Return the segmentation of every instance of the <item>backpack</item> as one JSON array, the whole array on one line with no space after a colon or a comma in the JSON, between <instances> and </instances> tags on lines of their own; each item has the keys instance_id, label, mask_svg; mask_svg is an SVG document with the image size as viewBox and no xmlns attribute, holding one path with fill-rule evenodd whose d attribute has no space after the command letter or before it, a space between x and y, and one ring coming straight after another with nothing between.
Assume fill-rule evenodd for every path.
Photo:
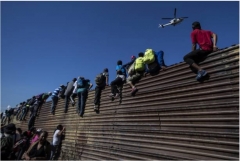
<instances>
[{"instance_id":1,"label":"backpack","mask_svg":"<svg viewBox=\"0 0 240 161\"><path fill-rule=\"evenodd\" d=\"M50 96L49 95L48 93L44 93L42 97L42 100L48 100L46 99Z\"/></svg>"},{"instance_id":2,"label":"backpack","mask_svg":"<svg viewBox=\"0 0 240 161\"><path fill-rule=\"evenodd\" d=\"M136 59L134 68L136 72L137 71L144 71L145 69L145 65L143 59L143 57L140 57Z\"/></svg>"},{"instance_id":3,"label":"backpack","mask_svg":"<svg viewBox=\"0 0 240 161\"><path fill-rule=\"evenodd\" d=\"M77 88L84 88L85 86L85 79L83 78L81 78L77 80Z\"/></svg>"},{"instance_id":4,"label":"backpack","mask_svg":"<svg viewBox=\"0 0 240 161\"><path fill-rule=\"evenodd\" d=\"M144 63L146 64L150 64L154 62L155 60L155 52L151 49L146 49L143 59Z\"/></svg>"},{"instance_id":5,"label":"backpack","mask_svg":"<svg viewBox=\"0 0 240 161\"><path fill-rule=\"evenodd\" d=\"M67 87L63 86L65 87L62 87L62 89L59 93L59 95L63 100L65 97L65 95L64 94Z\"/></svg>"},{"instance_id":6,"label":"backpack","mask_svg":"<svg viewBox=\"0 0 240 161\"><path fill-rule=\"evenodd\" d=\"M97 75L95 79L95 83L98 85L103 85L101 84L105 83L105 79L106 77L102 74L104 73L101 73Z\"/></svg>"}]
</instances>

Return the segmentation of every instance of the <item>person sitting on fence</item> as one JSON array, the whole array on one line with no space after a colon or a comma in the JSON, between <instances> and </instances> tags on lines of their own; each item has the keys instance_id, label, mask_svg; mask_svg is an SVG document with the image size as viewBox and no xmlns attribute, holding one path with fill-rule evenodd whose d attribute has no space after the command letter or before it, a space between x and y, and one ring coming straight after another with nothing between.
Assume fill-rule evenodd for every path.
<instances>
[{"instance_id":1,"label":"person sitting on fence","mask_svg":"<svg viewBox=\"0 0 240 161\"><path fill-rule=\"evenodd\" d=\"M98 74L95 79L96 86L95 88L95 92L94 107L94 111L99 111L100 103L101 93L104 88L105 90L105 86L108 86L109 77L108 68L105 68L102 73Z\"/></svg>"},{"instance_id":2,"label":"person sitting on fence","mask_svg":"<svg viewBox=\"0 0 240 161\"><path fill-rule=\"evenodd\" d=\"M164 52L162 51L157 51L159 52L154 52L154 55L155 59L153 63L147 64L147 68L145 73L144 74L145 77L148 73L151 75L155 75L159 73L159 71L163 71L166 70L166 67L163 56L164 56Z\"/></svg>"},{"instance_id":3,"label":"person sitting on fence","mask_svg":"<svg viewBox=\"0 0 240 161\"><path fill-rule=\"evenodd\" d=\"M193 31L191 32L192 50L192 51L183 57L184 61L191 67L192 67L197 70L198 73L197 74L196 79L199 80L203 77L207 75L207 72L197 65L197 64L207 57L211 52L219 50L218 49L217 45L216 47L217 41L217 35L211 31L203 30L202 31L201 26L199 22L194 22L192 25L192 27ZM196 44L198 44L200 48L201 49L196 49ZM213 42L212 40L213 38Z\"/></svg>"},{"instance_id":4,"label":"person sitting on fence","mask_svg":"<svg viewBox=\"0 0 240 161\"><path fill-rule=\"evenodd\" d=\"M114 98L118 98L119 96L119 92L118 87L121 88L125 81L125 76L120 69L119 71L118 69L117 74L117 76L115 80L112 81L110 85L111 85L111 95L110 93L109 97Z\"/></svg>"},{"instance_id":5,"label":"person sitting on fence","mask_svg":"<svg viewBox=\"0 0 240 161\"><path fill-rule=\"evenodd\" d=\"M51 147L50 143L46 140L48 136L48 132L44 131L41 132L41 133L38 141L30 145L30 146L27 151L23 154L22 159L25 160L46 160L50 159Z\"/></svg>"},{"instance_id":6,"label":"person sitting on fence","mask_svg":"<svg viewBox=\"0 0 240 161\"><path fill-rule=\"evenodd\" d=\"M65 127L61 126L63 125L58 125L56 129L53 134L53 138L51 151L51 155L50 160L54 160L58 159L59 155L60 155L61 144L62 140L62 136L64 136Z\"/></svg>"}]
</instances>

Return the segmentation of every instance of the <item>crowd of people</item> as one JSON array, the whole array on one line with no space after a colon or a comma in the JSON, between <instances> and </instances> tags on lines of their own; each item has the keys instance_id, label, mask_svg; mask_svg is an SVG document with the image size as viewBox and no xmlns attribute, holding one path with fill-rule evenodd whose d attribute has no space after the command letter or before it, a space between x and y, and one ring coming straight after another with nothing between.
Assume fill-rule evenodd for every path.
<instances>
[{"instance_id":1,"label":"crowd of people","mask_svg":"<svg viewBox=\"0 0 240 161\"><path fill-rule=\"evenodd\" d=\"M51 143L47 140L48 136L48 132L41 129L37 129L33 127L27 131L22 132L21 128L16 128L15 124L11 123L9 124L1 127L1 160L56 160L59 158L60 154L62 140L64 139L65 134L65 129L62 125L58 125L53 133L52 139L53 138Z\"/></svg>"},{"instance_id":2,"label":"crowd of people","mask_svg":"<svg viewBox=\"0 0 240 161\"><path fill-rule=\"evenodd\" d=\"M135 95L138 90L136 84L142 77L148 74L153 75L157 74L161 71L167 70L164 60L164 51L155 51L151 49L147 49L144 53L142 52L139 53L137 59L135 56L131 56L130 62L123 64L121 60L117 61L116 70L116 78L109 84L109 75L108 68L105 68L101 73L96 76L95 81L96 85L95 90L94 107L93 105L94 111L99 112L100 105L100 101L102 90L104 90L106 86L111 86L111 92L109 97L113 98L117 98L121 95L120 91L124 83L128 84L131 88L131 94ZM85 109L85 105L88 94L88 91L92 88L93 84L87 79L82 76L77 77L79 78L73 78L66 86L62 84L58 87L52 92L42 93L36 96L33 96L25 101L20 103L17 107L17 119L21 121L26 119L25 118L29 110L32 113L30 115L31 119L29 120L34 120L38 113L42 105L46 100L51 95L52 103L50 111L53 116L55 113L56 107L59 99L65 99L64 113L67 113L69 104L70 101L73 107L76 103L74 98L78 97L78 103L76 107L76 112L79 116L83 117ZM202 61L212 52L218 50L216 45L217 41L217 35L210 31L206 30L202 30L199 22L194 22L192 25L191 39L192 43L192 51L184 56L184 60L197 75L196 78L198 81L207 75L207 72L200 67L198 63ZM5 113L1 113L1 118L7 118L9 124L10 117L14 112L10 110L6 110ZM201 47L197 50L197 44Z\"/></svg>"},{"instance_id":3,"label":"crowd of people","mask_svg":"<svg viewBox=\"0 0 240 161\"><path fill-rule=\"evenodd\" d=\"M50 111L52 115L55 115L56 107L59 99L64 99L65 101L64 112L67 113L70 101L73 107L76 103L74 98L78 97L78 103L76 106L76 113L82 118L84 114L86 101L87 100L88 92L93 86L89 79L84 78L82 75L77 78L73 78L66 86L62 84L52 92L44 93L34 96L17 105L16 118L21 121L25 120L26 115L30 110L30 118L28 124L28 131L21 134L21 139L27 140L31 138L29 149L23 148L24 153L20 152L17 156L20 154L26 159L40 158L32 156L41 154L41 156L46 158L48 154L44 152L47 148L42 148L40 152L34 152L41 146L45 144L48 133L44 131L33 136L36 133L33 129L35 119L43 104L51 95L52 103ZM147 49L144 53L140 52L137 57L132 55L130 62L123 64L121 60L117 61L116 70L116 78L109 83L109 75L108 68L105 69L95 77L95 81L96 85L95 90L95 95L93 108L98 114L100 107L100 103L102 90L104 90L106 86L111 86L111 92L108 96L113 99L121 97L121 90L124 84L128 84L131 89L131 94L135 95L138 90L136 83L144 76L149 75L155 75L162 71L166 70L167 68L164 61L164 51L155 51L151 49ZM197 75L195 80L202 80L208 73L197 64L202 61L212 52L218 50L216 45L217 41L217 35L210 31L202 30L199 22L195 22L191 25L193 30L191 33L192 51L184 56L184 61L189 64L190 68L195 70ZM9 126L10 116L14 114L14 110L8 108L5 113L1 112L1 117L2 121L7 118L8 124L9 124L4 132L5 136L5 140L10 136L9 131ZM55 133L57 136L62 134L65 128L59 125ZM58 141L53 143L53 149L57 149ZM9 141L7 140L6 143L1 143L1 146L7 143L10 145L14 141ZM197 44L201 47L197 50ZM2 151L4 152L9 151L4 149ZM8 146L7 148L11 149L12 147Z\"/></svg>"}]
</instances>

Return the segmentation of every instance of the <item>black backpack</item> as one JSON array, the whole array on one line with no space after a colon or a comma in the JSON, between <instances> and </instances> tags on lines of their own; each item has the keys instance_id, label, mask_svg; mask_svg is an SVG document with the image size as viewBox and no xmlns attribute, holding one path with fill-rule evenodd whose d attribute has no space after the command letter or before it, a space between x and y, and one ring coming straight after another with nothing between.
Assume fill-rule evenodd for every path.
<instances>
[{"instance_id":1,"label":"black backpack","mask_svg":"<svg viewBox=\"0 0 240 161\"><path fill-rule=\"evenodd\" d=\"M59 95L63 100L65 97L65 95L64 94L67 87L63 86L65 87L62 87L62 89L59 93Z\"/></svg>"},{"instance_id":2,"label":"black backpack","mask_svg":"<svg viewBox=\"0 0 240 161\"><path fill-rule=\"evenodd\" d=\"M105 75L102 74L104 73L101 73L97 75L95 79L95 83L98 85L100 85L104 84L106 79Z\"/></svg>"}]
</instances>

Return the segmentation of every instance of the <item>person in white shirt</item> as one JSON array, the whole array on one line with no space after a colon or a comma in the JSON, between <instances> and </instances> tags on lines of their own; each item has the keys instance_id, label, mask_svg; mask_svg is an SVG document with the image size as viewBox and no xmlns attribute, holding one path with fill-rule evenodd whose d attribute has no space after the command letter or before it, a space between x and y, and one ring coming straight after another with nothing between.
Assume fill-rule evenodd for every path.
<instances>
[{"instance_id":1,"label":"person in white shirt","mask_svg":"<svg viewBox=\"0 0 240 161\"><path fill-rule=\"evenodd\" d=\"M57 159L58 155L59 157L60 146L62 139L62 135L65 130L65 127L61 126L63 125L58 125L56 130L54 131L52 145L51 155L50 160L54 160Z\"/></svg>"},{"instance_id":2,"label":"person in white shirt","mask_svg":"<svg viewBox=\"0 0 240 161\"><path fill-rule=\"evenodd\" d=\"M75 81L73 85L74 89L70 97L70 101L71 101L73 107L75 104L75 100L74 100L77 95L77 81ZM79 77L78 78L79 80Z\"/></svg>"}]
</instances>

